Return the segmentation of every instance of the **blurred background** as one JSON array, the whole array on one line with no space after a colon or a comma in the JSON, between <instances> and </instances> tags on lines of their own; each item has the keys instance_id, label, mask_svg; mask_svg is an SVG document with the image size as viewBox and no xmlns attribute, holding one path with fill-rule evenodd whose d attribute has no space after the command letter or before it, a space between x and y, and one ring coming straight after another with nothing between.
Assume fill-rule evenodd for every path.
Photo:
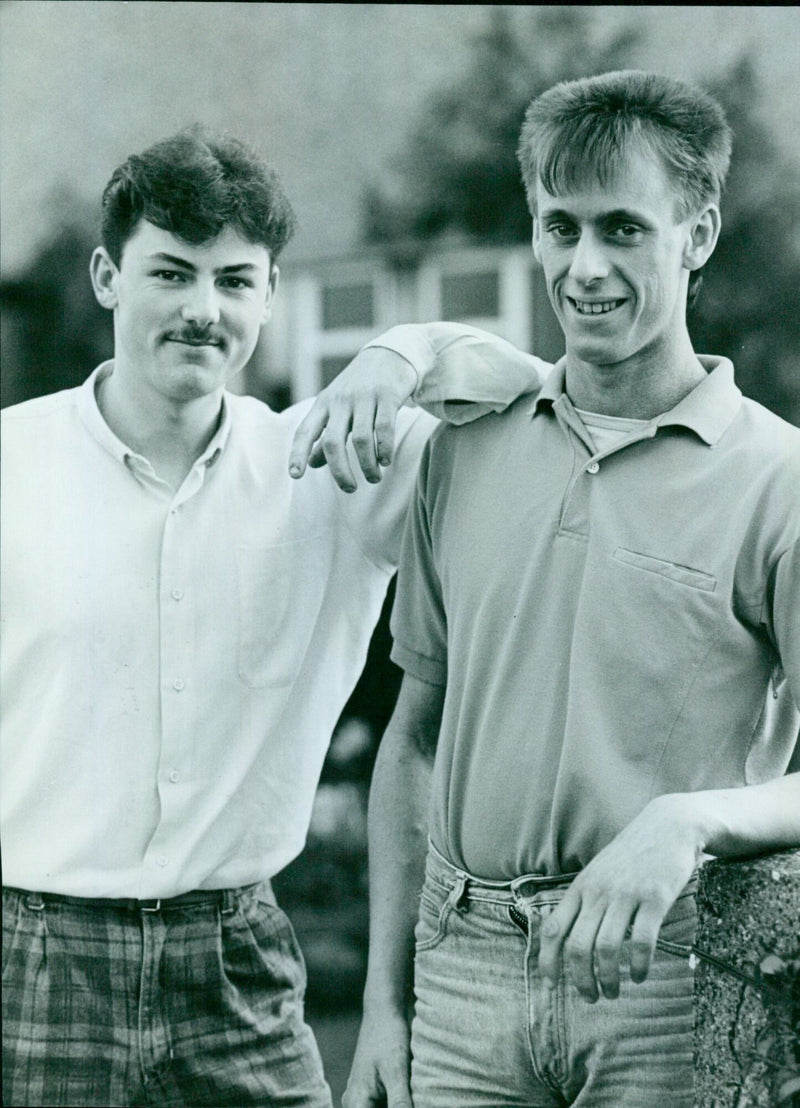
<instances>
[{"instance_id":1,"label":"blurred background","mask_svg":"<svg viewBox=\"0 0 800 1108\"><path fill-rule=\"evenodd\" d=\"M470 321L552 360L561 353L560 336L529 246L530 222L514 156L520 124L529 99L556 81L619 67L647 68L703 83L720 97L735 130L734 162L723 206L724 230L689 322L697 350L732 357L741 389L790 421L800 425L800 88L800 8L751 6L585 6L124 2L117 0L6 0L0 6L0 287L2 295L2 406L80 383L111 350L111 318L93 302L87 262L98 239L100 193L111 172L127 155L195 120L230 131L258 146L284 182L299 217L299 232L281 259L281 287L273 318L239 384L277 408L312 394L336 375L363 343L395 322L441 318ZM388 660L390 595L372 644L366 670L340 721L323 774L306 851L275 883L295 924L310 967L308 1005L336 1096L341 1094L357 1027L366 948L366 795L378 737L392 709L399 676Z\"/></svg>"}]
</instances>

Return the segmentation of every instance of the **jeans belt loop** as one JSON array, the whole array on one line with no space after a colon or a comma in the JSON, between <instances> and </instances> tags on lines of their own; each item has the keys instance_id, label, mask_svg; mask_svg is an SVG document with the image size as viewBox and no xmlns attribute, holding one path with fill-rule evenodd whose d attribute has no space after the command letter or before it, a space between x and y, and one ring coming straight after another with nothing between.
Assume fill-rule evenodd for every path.
<instances>
[{"instance_id":1,"label":"jeans belt loop","mask_svg":"<svg viewBox=\"0 0 800 1108\"><path fill-rule=\"evenodd\" d=\"M140 911L143 913L158 913L161 908L161 899L159 898L153 901L143 902L140 903Z\"/></svg>"},{"instance_id":2,"label":"jeans belt loop","mask_svg":"<svg viewBox=\"0 0 800 1108\"><path fill-rule=\"evenodd\" d=\"M236 890L227 888L223 890L222 898L221 915L229 915L233 914L236 908Z\"/></svg>"},{"instance_id":3,"label":"jeans belt loop","mask_svg":"<svg viewBox=\"0 0 800 1108\"><path fill-rule=\"evenodd\" d=\"M25 904L28 909L34 911L44 911L45 907L45 904L41 894L35 892L28 894L25 898Z\"/></svg>"},{"instance_id":4,"label":"jeans belt loop","mask_svg":"<svg viewBox=\"0 0 800 1108\"><path fill-rule=\"evenodd\" d=\"M464 902L468 879L468 876L461 871L456 871L456 881L448 896L446 903L448 907L462 913L466 911L466 907L462 902Z\"/></svg>"}]
</instances>

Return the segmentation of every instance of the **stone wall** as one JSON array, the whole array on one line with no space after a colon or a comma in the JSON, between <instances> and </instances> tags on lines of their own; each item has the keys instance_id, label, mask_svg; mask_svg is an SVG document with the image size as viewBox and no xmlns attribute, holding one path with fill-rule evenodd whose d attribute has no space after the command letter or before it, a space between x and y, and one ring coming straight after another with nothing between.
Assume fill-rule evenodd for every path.
<instances>
[{"instance_id":1,"label":"stone wall","mask_svg":"<svg viewBox=\"0 0 800 1108\"><path fill-rule=\"evenodd\" d=\"M696 1108L797 1108L800 1104L800 850L734 862L714 860L702 867L697 897L699 914L695 981L696 1023L695 1042Z\"/></svg>"}]
</instances>

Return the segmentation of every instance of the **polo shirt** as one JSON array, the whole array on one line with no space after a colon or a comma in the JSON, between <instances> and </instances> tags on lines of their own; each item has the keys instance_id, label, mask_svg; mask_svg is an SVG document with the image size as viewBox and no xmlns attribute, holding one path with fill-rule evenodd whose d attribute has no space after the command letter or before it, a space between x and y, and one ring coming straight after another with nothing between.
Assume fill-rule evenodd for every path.
<instances>
[{"instance_id":1,"label":"polo shirt","mask_svg":"<svg viewBox=\"0 0 800 1108\"><path fill-rule=\"evenodd\" d=\"M394 660L415 677L447 688L433 775L430 830L434 846L455 865L491 881L526 874L556 875L580 870L657 794L753 784L784 774L797 745L800 692L800 432L740 394L726 359L702 358L707 375L679 404L614 445L597 450L564 390L565 362L559 362L539 393L462 428L440 426L426 448L407 525L392 623Z\"/></svg>"},{"instance_id":2,"label":"polo shirt","mask_svg":"<svg viewBox=\"0 0 800 1108\"><path fill-rule=\"evenodd\" d=\"M398 558L402 528L422 448L437 420L417 407L399 413L395 461L380 483L345 495L325 470L311 470L298 482L287 473L291 439L311 400L277 414L253 398L225 394L220 427L177 492L159 479L148 459L131 451L106 425L95 400L95 382L114 367L106 362L80 387L10 407L3 412L2 589L2 829L4 882L26 889L95 897L168 897L194 889L235 887L271 877L292 859L304 845L317 782L331 734L363 667L369 641ZM493 337L465 333L461 356L456 342L448 367L434 366L419 393L437 402L477 391ZM534 383L541 363L506 346L508 379L488 382L483 398L501 406ZM424 373L438 348L435 340L415 368ZM452 330L432 331L453 348Z\"/></svg>"}]
</instances>

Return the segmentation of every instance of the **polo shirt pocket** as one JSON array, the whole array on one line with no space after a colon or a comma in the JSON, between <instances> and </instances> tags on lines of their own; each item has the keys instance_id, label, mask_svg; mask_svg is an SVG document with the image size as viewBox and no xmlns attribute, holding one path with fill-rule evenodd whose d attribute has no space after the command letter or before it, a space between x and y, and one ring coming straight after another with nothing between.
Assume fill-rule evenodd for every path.
<instances>
[{"instance_id":1,"label":"polo shirt pocket","mask_svg":"<svg viewBox=\"0 0 800 1108\"><path fill-rule=\"evenodd\" d=\"M238 676L249 688L267 688L288 685L296 678L313 636L325 591L324 547L321 534L271 547L239 546L237 550L239 625Z\"/></svg>"},{"instance_id":2,"label":"polo shirt pocket","mask_svg":"<svg viewBox=\"0 0 800 1108\"><path fill-rule=\"evenodd\" d=\"M708 592L713 592L716 588L716 580L714 576L693 568L666 560L632 551L625 548L620 547L615 550L614 555L615 560L648 572L655 573L686 586Z\"/></svg>"}]
</instances>

